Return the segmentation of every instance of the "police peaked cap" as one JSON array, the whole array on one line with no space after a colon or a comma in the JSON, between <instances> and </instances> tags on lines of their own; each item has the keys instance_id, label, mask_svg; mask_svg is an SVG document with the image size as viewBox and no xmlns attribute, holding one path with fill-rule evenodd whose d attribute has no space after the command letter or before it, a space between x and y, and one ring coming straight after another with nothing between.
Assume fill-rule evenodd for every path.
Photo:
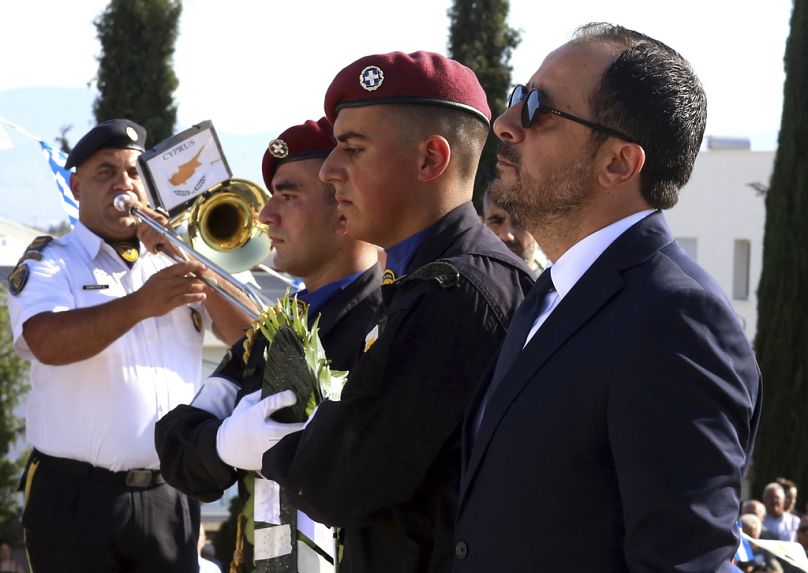
<instances>
[{"instance_id":1,"label":"police peaked cap","mask_svg":"<svg viewBox=\"0 0 808 573\"><path fill-rule=\"evenodd\" d=\"M469 68L456 61L435 53L420 51L409 54L398 52L367 56L359 59L339 72L328 88L325 99L325 114L333 124L340 109L347 107L356 107L377 104L394 104L398 103L442 105L465 110L490 124L491 113L484 90L474 72Z\"/></svg>"},{"instance_id":2,"label":"police peaked cap","mask_svg":"<svg viewBox=\"0 0 808 573\"><path fill-rule=\"evenodd\" d=\"M114 119L101 122L84 135L72 149L65 164L66 170L80 165L98 151L104 149L129 149L144 152L147 134L146 129L134 122L126 119Z\"/></svg>"},{"instance_id":3,"label":"police peaked cap","mask_svg":"<svg viewBox=\"0 0 808 573\"><path fill-rule=\"evenodd\" d=\"M287 129L276 138L270 141L263 157L262 170L264 181L267 188L271 193L271 182L276 171L281 164L310 158L328 156L335 145L331 124L324 116L318 121L308 120L303 124L293 126Z\"/></svg>"}]
</instances>

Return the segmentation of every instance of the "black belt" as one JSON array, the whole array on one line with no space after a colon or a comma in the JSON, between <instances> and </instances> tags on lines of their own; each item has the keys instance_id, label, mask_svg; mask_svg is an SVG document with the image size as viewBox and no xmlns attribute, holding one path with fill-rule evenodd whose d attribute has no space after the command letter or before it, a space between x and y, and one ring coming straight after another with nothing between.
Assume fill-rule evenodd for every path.
<instances>
[{"instance_id":1,"label":"black belt","mask_svg":"<svg viewBox=\"0 0 808 573\"><path fill-rule=\"evenodd\" d=\"M85 462L46 455L39 451L34 450L31 457L31 462L38 462L39 467L80 478L89 481L142 489L163 485L165 481L158 470L142 469L134 469L126 471L114 472L105 468L98 467Z\"/></svg>"}]
</instances>

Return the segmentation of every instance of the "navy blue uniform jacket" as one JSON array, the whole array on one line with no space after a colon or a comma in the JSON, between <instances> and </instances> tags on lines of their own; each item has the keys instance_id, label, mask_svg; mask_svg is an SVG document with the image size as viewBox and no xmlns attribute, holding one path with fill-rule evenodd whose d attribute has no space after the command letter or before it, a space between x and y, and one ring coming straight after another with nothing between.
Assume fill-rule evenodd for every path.
<instances>
[{"instance_id":1,"label":"navy blue uniform jacket","mask_svg":"<svg viewBox=\"0 0 808 573\"><path fill-rule=\"evenodd\" d=\"M481 223L470 202L455 209L429 229L407 269L407 276L383 287L384 311L379 324L379 337L351 371L340 402L323 402L305 431L287 436L264 455L262 473L284 486L294 504L316 520L346 528L343 573L414 573L449 572L454 549L453 530L460 476L460 436L463 414L475 387L501 343L509 321L533 282L526 265Z\"/></svg>"},{"instance_id":2,"label":"navy blue uniform jacket","mask_svg":"<svg viewBox=\"0 0 808 573\"><path fill-rule=\"evenodd\" d=\"M674 241L660 212L633 225L593 263L506 371L488 403L478 434L474 435L474 418L494 370L492 366L473 400L464 427L463 466L454 563L455 573L526 572L726 572L739 542L732 529L738 513L741 481L759 421L761 384L759 369L738 319L719 287ZM510 328L527 330L536 316L524 317L519 311Z\"/></svg>"}]
</instances>

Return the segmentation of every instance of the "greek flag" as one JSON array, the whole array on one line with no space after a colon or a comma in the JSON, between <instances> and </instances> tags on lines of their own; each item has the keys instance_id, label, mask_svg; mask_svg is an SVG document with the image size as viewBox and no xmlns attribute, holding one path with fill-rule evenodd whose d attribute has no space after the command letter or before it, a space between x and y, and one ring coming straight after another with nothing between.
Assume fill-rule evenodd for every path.
<instances>
[{"instance_id":1,"label":"greek flag","mask_svg":"<svg viewBox=\"0 0 808 573\"><path fill-rule=\"evenodd\" d=\"M736 552L735 560L739 562L744 563L750 562L755 560L755 558L752 547L749 541L745 538L741 538L739 546Z\"/></svg>"},{"instance_id":2,"label":"greek flag","mask_svg":"<svg viewBox=\"0 0 808 573\"><path fill-rule=\"evenodd\" d=\"M56 183L62 198L62 205L69 219L71 228L74 227L78 219L78 205L71 191L69 181L71 172L63 167L68 157L60 150L55 149L45 142L41 140L39 142L47 159L53 174Z\"/></svg>"}]
</instances>

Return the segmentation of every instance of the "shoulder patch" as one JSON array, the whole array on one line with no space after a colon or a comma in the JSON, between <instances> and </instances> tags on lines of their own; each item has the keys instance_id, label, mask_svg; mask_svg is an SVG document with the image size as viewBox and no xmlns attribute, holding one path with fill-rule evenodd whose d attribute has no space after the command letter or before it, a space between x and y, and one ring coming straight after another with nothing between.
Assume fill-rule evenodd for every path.
<instances>
[{"instance_id":1,"label":"shoulder patch","mask_svg":"<svg viewBox=\"0 0 808 573\"><path fill-rule=\"evenodd\" d=\"M30 260L40 261L43 257L42 252L54 238L51 236L46 235L36 237L26 249L8 278L9 288L9 292L16 296L24 289L30 274L30 270L25 261Z\"/></svg>"},{"instance_id":2,"label":"shoulder patch","mask_svg":"<svg viewBox=\"0 0 808 573\"><path fill-rule=\"evenodd\" d=\"M18 295L24 288L29 277L30 271L27 264L18 264L18 265L9 276L8 280L9 286L9 292L13 295Z\"/></svg>"}]
</instances>

